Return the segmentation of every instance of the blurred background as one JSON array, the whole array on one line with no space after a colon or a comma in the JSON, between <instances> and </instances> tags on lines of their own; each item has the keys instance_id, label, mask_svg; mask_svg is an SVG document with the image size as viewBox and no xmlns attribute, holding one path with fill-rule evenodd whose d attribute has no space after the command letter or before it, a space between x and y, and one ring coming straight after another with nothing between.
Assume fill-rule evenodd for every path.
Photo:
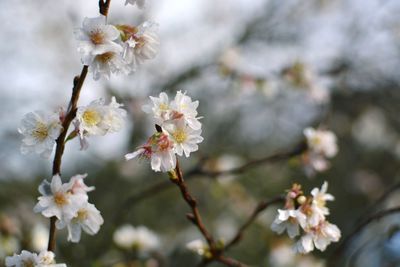
<instances>
[{"instance_id":1,"label":"blurred background","mask_svg":"<svg viewBox=\"0 0 400 267\"><path fill-rule=\"evenodd\" d=\"M195 228L184 218L188 209L173 184L142 194L144 190L169 180L165 174L151 172L146 161L124 161L123 155L141 145L153 130L150 118L140 110L150 96L166 90L172 98L177 90L186 91L192 98L200 101L199 112L202 117L204 141L190 159L182 159L183 171L190 170L201 162L210 170L230 169L252 160L292 149L303 140L303 129L309 126L324 127L337 133L340 150L328 171L309 177L298 159L259 165L239 175L220 176L216 179L198 175L187 183L199 201L201 212L209 229L219 238L229 240L259 201L281 194L295 182L302 184L306 192L328 180L330 192L337 198L331 205L330 221L338 225L344 236L353 229L361 215L390 188L400 182L400 9L400 1L380 0L148 0L144 11L132 6L124 6L124 0L112 0L108 22L114 24L125 23L137 25L148 19L158 23L161 44L158 56L130 76L112 76L110 80L94 81L89 73L83 88L80 104L85 105L98 98L116 96L129 112L126 127L119 133L91 139L88 151L79 151L78 140L68 143L62 166L64 180L77 173L88 173L88 183L97 189L89 197L102 213L105 223L97 236L84 235L79 245L66 242L66 231L58 232L57 260L73 267L83 266L186 267L196 266L199 258L184 247L187 242L201 237ZM0 267L5 256L24 249L39 251L47 246L48 221L31 211L38 196L37 187L42 179L50 179L51 160L45 160L36 155L23 156L20 152L21 137L17 131L22 115L33 110L56 110L67 105L71 92L73 77L81 71L80 57L77 52L73 31L80 26L84 17L98 16L98 0L46 1L4 1L0 3L0 16L2 20L0 54L2 61L0 68ZM302 256L296 255L291 251L292 241L271 232L270 226L278 207L272 207L263 213L229 255L252 266L290 267L295 266L324 266L338 244L332 244L326 252ZM400 217L394 215L372 224L356 237L339 260L338 266L389 267L400 266ZM146 226L157 235L158 247L150 252L120 248L112 239L115 229L126 224ZM393 191L376 209L392 208L400 203L400 195Z\"/></svg>"}]
</instances>

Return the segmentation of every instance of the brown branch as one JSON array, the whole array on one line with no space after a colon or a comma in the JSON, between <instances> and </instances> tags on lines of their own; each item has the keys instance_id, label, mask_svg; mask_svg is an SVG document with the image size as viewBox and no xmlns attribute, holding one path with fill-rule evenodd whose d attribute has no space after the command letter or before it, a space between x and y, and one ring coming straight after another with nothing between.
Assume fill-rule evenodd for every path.
<instances>
[{"instance_id":1,"label":"brown branch","mask_svg":"<svg viewBox=\"0 0 400 267\"><path fill-rule=\"evenodd\" d=\"M211 234L208 231L202 221L200 213L197 206L197 202L195 198L191 196L191 195L185 182L184 181L182 173L180 169L178 159L177 161L175 171L176 179L171 179L172 182L178 186L184 199L190 207L193 213L187 213L187 218L195 225L196 225L199 230L207 241L208 244L211 250L215 250L215 241Z\"/></svg>"},{"instance_id":2,"label":"brown branch","mask_svg":"<svg viewBox=\"0 0 400 267\"><path fill-rule=\"evenodd\" d=\"M236 267L246 267L246 265L238 261L231 258L225 257L222 255L222 251L217 246L214 238L211 234L206 228L203 222L198 208L196 199L191 195L187 186L184 180L183 175L180 168L178 159L177 161L175 171L176 177L171 178L171 181L178 186L181 192L182 196L193 212L186 214L187 219L193 223L199 230L203 236L206 240L210 249L211 257L205 260L205 265L211 262L216 261L223 263L227 266Z\"/></svg>"},{"instance_id":3,"label":"brown branch","mask_svg":"<svg viewBox=\"0 0 400 267\"><path fill-rule=\"evenodd\" d=\"M238 243L242 238L244 234L244 233L251 224L255 221L259 214L269 207L269 206L277 203L284 202L285 198L284 196L279 196L270 200L260 201L250 216L245 222L238 230L234 237L226 244L223 251L225 252Z\"/></svg>"},{"instance_id":4,"label":"brown branch","mask_svg":"<svg viewBox=\"0 0 400 267\"><path fill-rule=\"evenodd\" d=\"M204 175L215 178L222 175L241 174L250 169L257 166L268 163L273 163L281 161L290 159L301 154L307 150L307 144L304 142L299 143L293 150L275 154L271 155L258 159L252 160L238 167L232 169L219 171L207 171L201 168L194 169L191 171L191 175Z\"/></svg>"},{"instance_id":5,"label":"brown branch","mask_svg":"<svg viewBox=\"0 0 400 267\"><path fill-rule=\"evenodd\" d=\"M246 267L248 266L232 258L226 257L222 255L221 255L215 259L215 260L228 266L235 267Z\"/></svg>"},{"instance_id":6,"label":"brown branch","mask_svg":"<svg viewBox=\"0 0 400 267\"><path fill-rule=\"evenodd\" d=\"M360 216L357 222L361 222L373 211L388 199L390 195L400 189L400 182L394 184L389 188L373 203L367 208L365 210Z\"/></svg>"},{"instance_id":7,"label":"brown branch","mask_svg":"<svg viewBox=\"0 0 400 267\"><path fill-rule=\"evenodd\" d=\"M380 211L366 219L361 223L347 235L336 249L329 258L330 262L329 266L335 266L336 262L340 257L341 259L342 254L347 247L351 242L354 237L358 234L366 227L373 222L387 216L400 212L400 206L392 208L386 210Z\"/></svg>"},{"instance_id":8,"label":"brown branch","mask_svg":"<svg viewBox=\"0 0 400 267\"><path fill-rule=\"evenodd\" d=\"M62 124L63 129L60 135L56 141L56 150L53 163L52 175L61 174L61 167L62 157L64 152L65 146L65 141L68 131L70 125L76 115L78 101L82 87L88 71L88 66L84 65L82 69L80 76L76 76L74 79L74 82L71 99L70 100L68 109ZM54 253L56 242L55 243L56 236L56 229L55 225L57 220L56 217L51 217L50 220L49 238L48 245L48 251L53 251Z\"/></svg>"},{"instance_id":9,"label":"brown branch","mask_svg":"<svg viewBox=\"0 0 400 267\"><path fill-rule=\"evenodd\" d=\"M101 14L107 17L108 15L109 8L111 1L112 0L99 0L99 10L100 14Z\"/></svg>"},{"instance_id":10,"label":"brown branch","mask_svg":"<svg viewBox=\"0 0 400 267\"><path fill-rule=\"evenodd\" d=\"M77 104L80 94L80 92L87 74L88 70L88 66L84 65L82 70L80 76L75 77L74 82L74 86L73 88L68 110L66 115L62 124L63 129L60 135L56 141L56 150L54 159L53 164L53 175L61 173L61 163L64 150L65 146L65 139L67 135L69 127L73 119L75 118L77 109Z\"/></svg>"},{"instance_id":11,"label":"brown branch","mask_svg":"<svg viewBox=\"0 0 400 267\"><path fill-rule=\"evenodd\" d=\"M200 163L186 173L185 177L185 181L204 176L211 179L215 179L223 175L236 174L240 174L245 172L254 167L269 163L275 163L281 161L288 160L303 153L307 148L306 144L302 142L296 146L293 150L289 151L282 152L267 156L262 158L251 160L238 167L229 170L217 171L209 171L205 170L203 166L205 162L203 159ZM139 203L143 200L149 197L156 196L158 193L171 188L168 181L163 180L150 186L143 190L129 197L123 202L122 206L127 208ZM123 215L121 213L126 214L125 209L121 209L117 211L118 215L115 217L119 218Z\"/></svg>"}]
</instances>

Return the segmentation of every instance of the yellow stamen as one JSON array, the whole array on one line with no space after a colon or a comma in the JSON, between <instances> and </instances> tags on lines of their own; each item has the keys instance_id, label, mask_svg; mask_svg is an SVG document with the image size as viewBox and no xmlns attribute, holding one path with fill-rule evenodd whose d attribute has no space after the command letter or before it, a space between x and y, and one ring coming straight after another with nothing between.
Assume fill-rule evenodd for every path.
<instances>
[{"instance_id":1,"label":"yellow stamen","mask_svg":"<svg viewBox=\"0 0 400 267\"><path fill-rule=\"evenodd\" d=\"M77 214L77 219L80 221L86 220L88 217L88 213L86 209L80 209Z\"/></svg>"},{"instance_id":2,"label":"yellow stamen","mask_svg":"<svg viewBox=\"0 0 400 267\"><path fill-rule=\"evenodd\" d=\"M92 41L93 44L98 45L103 43L104 41L104 33L100 31L96 30L98 31L94 31L90 32L90 36L89 36L91 41Z\"/></svg>"},{"instance_id":3,"label":"yellow stamen","mask_svg":"<svg viewBox=\"0 0 400 267\"><path fill-rule=\"evenodd\" d=\"M173 137L177 143L182 143L187 139L187 135L186 133L183 129L179 129L173 133Z\"/></svg>"},{"instance_id":4,"label":"yellow stamen","mask_svg":"<svg viewBox=\"0 0 400 267\"><path fill-rule=\"evenodd\" d=\"M23 262L23 267L34 267L36 266L32 259L29 259Z\"/></svg>"},{"instance_id":5,"label":"yellow stamen","mask_svg":"<svg viewBox=\"0 0 400 267\"><path fill-rule=\"evenodd\" d=\"M88 109L84 112L82 117L84 122L89 126L93 126L97 125L100 122L101 118L101 117L97 111Z\"/></svg>"},{"instance_id":6,"label":"yellow stamen","mask_svg":"<svg viewBox=\"0 0 400 267\"><path fill-rule=\"evenodd\" d=\"M166 111L170 108L169 107L167 104L163 103L162 102L159 106L159 109L162 111Z\"/></svg>"},{"instance_id":7,"label":"yellow stamen","mask_svg":"<svg viewBox=\"0 0 400 267\"><path fill-rule=\"evenodd\" d=\"M58 192L54 194L54 202L55 202L57 206L62 206L69 203L68 202L68 201L65 195L66 194L60 193L62 192Z\"/></svg>"},{"instance_id":8,"label":"yellow stamen","mask_svg":"<svg viewBox=\"0 0 400 267\"><path fill-rule=\"evenodd\" d=\"M33 130L32 135L37 139L41 141L45 140L47 138L48 134L48 129L46 125L42 122L38 122L36 125L36 128Z\"/></svg>"},{"instance_id":9,"label":"yellow stamen","mask_svg":"<svg viewBox=\"0 0 400 267\"><path fill-rule=\"evenodd\" d=\"M97 60L104 64L108 63L115 55L115 53L113 52L107 52L96 56L96 60Z\"/></svg>"}]
</instances>

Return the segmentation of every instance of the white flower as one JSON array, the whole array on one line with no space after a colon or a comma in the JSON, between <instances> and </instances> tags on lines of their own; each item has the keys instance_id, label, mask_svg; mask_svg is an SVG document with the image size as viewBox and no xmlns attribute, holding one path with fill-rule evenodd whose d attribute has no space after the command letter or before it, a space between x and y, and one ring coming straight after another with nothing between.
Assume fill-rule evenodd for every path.
<instances>
[{"instance_id":1,"label":"white flower","mask_svg":"<svg viewBox=\"0 0 400 267\"><path fill-rule=\"evenodd\" d=\"M162 126L166 131L169 135L171 139L174 143L174 152L180 156L182 156L184 153L186 157L190 157L190 153L198 150L198 146L197 144L203 142L203 137L201 137L201 129L197 130L193 130L193 129L184 123L186 122L182 119L177 119L179 120L174 120L166 123Z\"/></svg>"},{"instance_id":2,"label":"white flower","mask_svg":"<svg viewBox=\"0 0 400 267\"><path fill-rule=\"evenodd\" d=\"M126 38L123 55L125 60L130 66L133 71L135 71L138 64L143 64L147 60L155 58L158 52L160 43L156 30L158 25L156 23L147 21L138 27L129 27L130 31L125 33L126 34Z\"/></svg>"},{"instance_id":3,"label":"white flower","mask_svg":"<svg viewBox=\"0 0 400 267\"><path fill-rule=\"evenodd\" d=\"M156 123L161 125L164 121L169 120L171 112L169 100L167 94L163 92L161 92L158 97L154 97L150 96L151 102L152 100L152 105L144 105L143 107L143 111L147 113L152 113L154 117Z\"/></svg>"},{"instance_id":4,"label":"white flower","mask_svg":"<svg viewBox=\"0 0 400 267\"><path fill-rule=\"evenodd\" d=\"M24 250L18 255L19 254L15 254L12 256L6 257L5 262L6 266L9 267L15 267L36 266L39 262L39 260L37 254L29 252L29 251Z\"/></svg>"},{"instance_id":5,"label":"white flower","mask_svg":"<svg viewBox=\"0 0 400 267\"><path fill-rule=\"evenodd\" d=\"M122 57L120 49L115 49L96 55L90 65L90 69L93 73L94 80L98 80L102 77L109 79L112 73L115 74L119 74L121 73L127 75L130 71L130 70L127 64Z\"/></svg>"},{"instance_id":6,"label":"white flower","mask_svg":"<svg viewBox=\"0 0 400 267\"><path fill-rule=\"evenodd\" d=\"M309 217L309 222L311 226L315 226L318 225L321 220L324 220L326 215L329 215L329 210L326 206L326 201L332 201L334 200L334 196L330 194L326 193L327 192L328 184L327 182L324 182L323 186L322 184L321 190L317 188L315 188L310 192L313 197L311 208L312 213Z\"/></svg>"},{"instance_id":7,"label":"white flower","mask_svg":"<svg viewBox=\"0 0 400 267\"><path fill-rule=\"evenodd\" d=\"M175 153L173 149L174 145L167 135L163 133L157 133L151 137L147 143L134 152L125 155L125 159L128 160L138 157L144 157L151 160L151 167L153 171L160 172L166 172L170 171L176 167L176 157Z\"/></svg>"},{"instance_id":8,"label":"white flower","mask_svg":"<svg viewBox=\"0 0 400 267\"><path fill-rule=\"evenodd\" d=\"M151 251L156 249L159 247L160 243L159 239L156 234L151 231L147 228L143 226L140 226L136 228L131 225L124 225L119 228L114 232L113 239L116 244L120 247L126 249L135 249L143 253Z\"/></svg>"},{"instance_id":9,"label":"white flower","mask_svg":"<svg viewBox=\"0 0 400 267\"><path fill-rule=\"evenodd\" d=\"M87 176L87 174L79 174L72 177L71 178L69 183L70 191L74 194L85 194L94 190L96 188L93 186L87 186L84 182L84 180Z\"/></svg>"},{"instance_id":10,"label":"white flower","mask_svg":"<svg viewBox=\"0 0 400 267\"><path fill-rule=\"evenodd\" d=\"M105 105L104 100L102 99L96 100L91 102L88 106L80 107L78 109L76 118L78 122L79 126L78 126L80 137L83 138L85 134L90 135L104 135L108 133L112 133L118 131L122 128L124 122L124 118L126 115L126 111L120 108L122 104L117 103L114 97L113 97L109 105Z\"/></svg>"},{"instance_id":11,"label":"white flower","mask_svg":"<svg viewBox=\"0 0 400 267\"><path fill-rule=\"evenodd\" d=\"M312 152L317 154L321 154L329 158L333 157L337 154L338 150L337 144L337 140L336 136L333 132L329 131L321 130L316 130L312 128L306 128L304 131L304 135L306 136L308 145Z\"/></svg>"},{"instance_id":12,"label":"white flower","mask_svg":"<svg viewBox=\"0 0 400 267\"><path fill-rule=\"evenodd\" d=\"M106 17L102 15L98 17L94 18L85 18L82 25L82 28L78 29L75 34L78 41L79 41L78 50L82 55L82 60L83 64L87 65L91 65L94 59L98 55L103 55L108 52L122 52L122 47L114 41L119 38L120 34L119 32L113 25L106 25Z\"/></svg>"},{"instance_id":13,"label":"white flower","mask_svg":"<svg viewBox=\"0 0 400 267\"><path fill-rule=\"evenodd\" d=\"M163 92L157 97L150 97L152 104L143 106L143 111L147 113L152 114L155 120L155 123L160 125L165 122L171 121L172 120L183 119L188 126L195 130L201 130L201 124L198 119L197 114L198 116L197 109L200 101L192 101L190 97L180 91L178 91L173 101L170 104L167 94Z\"/></svg>"},{"instance_id":14,"label":"white flower","mask_svg":"<svg viewBox=\"0 0 400 267\"><path fill-rule=\"evenodd\" d=\"M326 221L322 221L317 227L312 228L304 235L301 238L296 244L295 249L300 253L308 253L316 248L321 251L324 251L328 245L332 242L338 242L341 236L341 232L337 226Z\"/></svg>"},{"instance_id":15,"label":"white flower","mask_svg":"<svg viewBox=\"0 0 400 267\"><path fill-rule=\"evenodd\" d=\"M54 216L58 219L62 221L68 221L74 217L79 209L87 200L87 195L83 194L71 194L71 187L70 183L65 183L63 184L59 175L54 175L50 184L45 180L39 187L39 192L43 195L38 198L39 201L34 208L34 211L42 213L42 215L49 218Z\"/></svg>"},{"instance_id":16,"label":"white flower","mask_svg":"<svg viewBox=\"0 0 400 267\"><path fill-rule=\"evenodd\" d=\"M306 223L306 215L301 212L302 211L290 209L288 210L284 210L278 209L278 214L273 223L271 226L271 230L278 233L279 234L281 234L286 230L290 238L293 238L300 234L299 227L299 226L304 227L305 227Z\"/></svg>"},{"instance_id":17,"label":"white flower","mask_svg":"<svg viewBox=\"0 0 400 267\"><path fill-rule=\"evenodd\" d=\"M39 263L44 265L48 265L56 263L55 262L55 254L53 252L49 251L43 251L38 254L39 262Z\"/></svg>"},{"instance_id":18,"label":"white flower","mask_svg":"<svg viewBox=\"0 0 400 267\"><path fill-rule=\"evenodd\" d=\"M39 154L43 157L48 158L52 152L55 144L55 141L59 136L62 130L61 123L58 114L54 113L48 113L41 111L34 111L36 112L31 112L25 115L21 122L21 125L18 130L25 137L22 141L21 151L24 155L31 152L35 152Z\"/></svg>"},{"instance_id":19,"label":"white flower","mask_svg":"<svg viewBox=\"0 0 400 267\"><path fill-rule=\"evenodd\" d=\"M126 0L126 1L125 5L130 4L134 5L135 3L139 8L143 9L145 5L145 0Z\"/></svg>"},{"instance_id":20,"label":"white flower","mask_svg":"<svg viewBox=\"0 0 400 267\"><path fill-rule=\"evenodd\" d=\"M313 237L311 234L305 234L307 235L303 235L299 241L297 242L295 246L295 250L299 253L305 254L310 252L314 250Z\"/></svg>"},{"instance_id":21,"label":"white flower","mask_svg":"<svg viewBox=\"0 0 400 267\"><path fill-rule=\"evenodd\" d=\"M66 265L64 264L55 264L54 255L54 253L49 251L44 251L42 252L38 255L25 250L23 250L20 255L16 254L12 255L14 256L6 257L5 264L6 262L6 267L66 267Z\"/></svg>"},{"instance_id":22,"label":"white flower","mask_svg":"<svg viewBox=\"0 0 400 267\"><path fill-rule=\"evenodd\" d=\"M201 256L205 256L209 253L209 249L208 245L203 242L202 240L198 239L196 240L194 240L186 244L186 248L196 253Z\"/></svg>"},{"instance_id":23,"label":"white flower","mask_svg":"<svg viewBox=\"0 0 400 267\"><path fill-rule=\"evenodd\" d=\"M103 122L107 127L107 133L112 133L117 132L121 130L125 122L125 118L127 113L124 109L120 108L124 105L117 102L115 97L112 97L110 103L107 107L105 113L104 112Z\"/></svg>"},{"instance_id":24,"label":"white flower","mask_svg":"<svg viewBox=\"0 0 400 267\"><path fill-rule=\"evenodd\" d=\"M70 220L67 226L68 230L68 241L74 242L76 243L80 241L82 229L85 232L90 235L95 235L100 229L100 227L104 222L99 210L92 204L86 202L81 206L77 212L76 216ZM64 228L65 224L62 223L57 226L60 228Z\"/></svg>"},{"instance_id":25,"label":"white flower","mask_svg":"<svg viewBox=\"0 0 400 267\"><path fill-rule=\"evenodd\" d=\"M198 115L197 110L198 104L199 106L199 101L192 101L190 97L180 91L178 91L176 95L174 100L171 103L171 109L178 114L174 115L174 118L178 118L182 115L184 119L188 126L195 130L199 130L201 128L201 124L198 120L197 115Z\"/></svg>"},{"instance_id":26,"label":"white flower","mask_svg":"<svg viewBox=\"0 0 400 267\"><path fill-rule=\"evenodd\" d=\"M80 107L78 108L76 118L79 123L79 132L81 137L86 133L89 135L106 135L106 127L103 123L103 118L105 110L104 107L104 100L100 99L91 102L88 106Z\"/></svg>"}]
</instances>

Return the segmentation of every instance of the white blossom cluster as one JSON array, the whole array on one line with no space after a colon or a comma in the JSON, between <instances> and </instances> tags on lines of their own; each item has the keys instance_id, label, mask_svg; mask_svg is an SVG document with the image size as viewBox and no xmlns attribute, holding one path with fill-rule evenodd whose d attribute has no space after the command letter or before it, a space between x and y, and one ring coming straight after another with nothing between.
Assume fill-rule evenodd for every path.
<instances>
[{"instance_id":1,"label":"white blossom cluster","mask_svg":"<svg viewBox=\"0 0 400 267\"><path fill-rule=\"evenodd\" d=\"M104 77L109 78L111 73L118 74L128 74L136 70L138 64L142 64L145 60L153 59L156 55L158 51L159 39L156 33L157 24L152 22L145 22L139 26L123 25L113 25L107 24L105 16L100 15L99 17L91 18L85 18L83 22L82 27L75 32L76 39L78 40L78 51L81 55L82 64L89 66L95 80ZM141 0L137 1L127 1L127 3L132 3L136 2L139 6L143 6L144 1Z\"/></svg>"},{"instance_id":2,"label":"white blossom cluster","mask_svg":"<svg viewBox=\"0 0 400 267\"><path fill-rule=\"evenodd\" d=\"M68 231L68 241L75 242L79 242L82 230L88 234L93 235L97 233L104 221L100 213L93 204L89 204L87 193L94 190L94 187L89 187L83 182L87 175L76 175L72 177L68 183L62 183L61 179L59 175L54 175L50 183L45 179L39 187L39 192L43 195L38 198L38 202L34 208L34 211L40 213L47 218L56 217L57 219L56 226L59 230L67 227Z\"/></svg>"},{"instance_id":3,"label":"white blossom cluster","mask_svg":"<svg viewBox=\"0 0 400 267\"><path fill-rule=\"evenodd\" d=\"M306 172L311 176L316 172L321 172L326 170L331 166L327 158L333 158L338 152L337 140L336 136L333 132L325 130L311 128L307 128L303 131L306 138L308 147L308 151L302 155L302 160L306 168Z\"/></svg>"},{"instance_id":4,"label":"white blossom cluster","mask_svg":"<svg viewBox=\"0 0 400 267\"><path fill-rule=\"evenodd\" d=\"M55 256L53 252L47 251L43 251L38 254L24 250L19 254L15 254L12 256L6 257L5 263L7 267L66 267L66 264L56 264L56 263L54 259Z\"/></svg>"},{"instance_id":5,"label":"white blossom cluster","mask_svg":"<svg viewBox=\"0 0 400 267\"><path fill-rule=\"evenodd\" d=\"M150 97L152 103L143 107L144 111L152 115L156 124L160 127L160 131L152 135L145 144L141 146L135 152L124 155L127 160L139 157L143 157L151 160L151 168L155 171L169 172L176 167L176 155L189 157L190 153L198 150L198 144L203 141L201 126L198 115L197 110L199 103L198 101L194 101L184 93L178 91L173 101L170 102L166 93L160 93L159 97Z\"/></svg>"},{"instance_id":6,"label":"white blossom cluster","mask_svg":"<svg viewBox=\"0 0 400 267\"><path fill-rule=\"evenodd\" d=\"M78 133L81 141L81 147L84 149L89 147L85 137L93 135L102 135L119 131L124 124L124 119L126 116L126 111L121 108L122 104L117 103L114 96L111 101L107 106L102 99L94 101L87 106L78 107L76 118L74 124L76 128L75 133ZM45 158L49 158L54 148L56 141L62 130L63 114L53 113L48 113L44 111L35 111L25 115L18 130L24 137L22 141L21 152L25 154L32 152L36 152ZM75 134L70 135L74 138Z\"/></svg>"},{"instance_id":7,"label":"white blossom cluster","mask_svg":"<svg viewBox=\"0 0 400 267\"><path fill-rule=\"evenodd\" d=\"M146 227L144 226L133 227L132 225L123 225L114 232L113 239L116 245L121 248L129 250L133 249L141 253L147 253L156 250L160 245L160 241L157 235Z\"/></svg>"},{"instance_id":8,"label":"white blossom cluster","mask_svg":"<svg viewBox=\"0 0 400 267\"><path fill-rule=\"evenodd\" d=\"M286 231L291 239L301 235L295 246L296 251L300 253L308 253L315 249L314 247L323 252L331 242L337 242L341 236L341 232L337 226L328 222L325 216L329 215L329 210L326 206L326 201L333 201L334 197L326 192L328 185L326 181L322 186L321 189L315 188L311 191L311 196L305 196L302 191L300 185L294 184L287 194L286 198L285 209L278 209L278 213L271 227L272 230L280 234Z\"/></svg>"}]
</instances>

